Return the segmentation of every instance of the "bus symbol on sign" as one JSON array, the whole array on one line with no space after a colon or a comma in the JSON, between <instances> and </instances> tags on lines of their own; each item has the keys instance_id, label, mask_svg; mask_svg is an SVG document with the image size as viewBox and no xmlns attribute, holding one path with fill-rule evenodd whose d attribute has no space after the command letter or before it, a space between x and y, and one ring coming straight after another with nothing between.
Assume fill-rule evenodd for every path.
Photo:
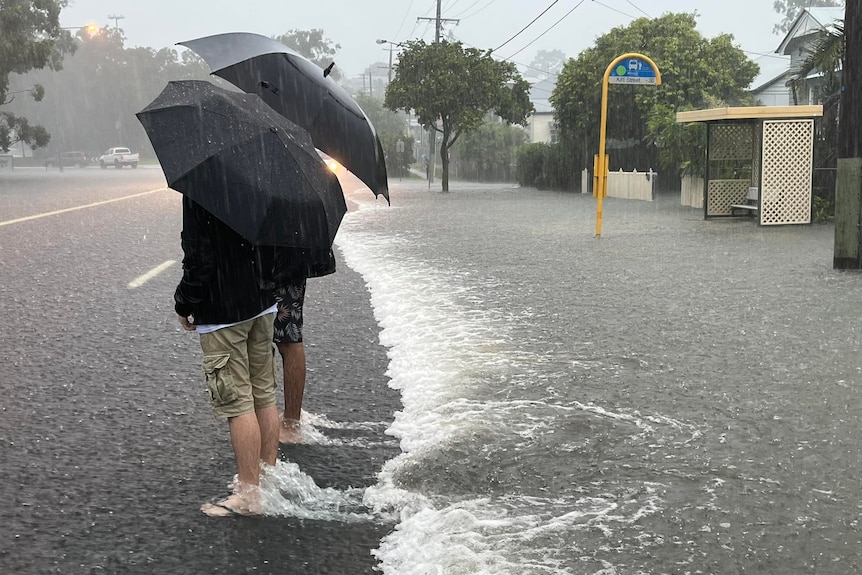
<instances>
[{"instance_id":1,"label":"bus symbol on sign","mask_svg":"<svg viewBox=\"0 0 862 575\"><path fill-rule=\"evenodd\" d=\"M612 69L608 82L613 84L657 85L657 79L655 71L649 63L639 58L632 58L620 63Z\"/></svg>"}]
</instances>

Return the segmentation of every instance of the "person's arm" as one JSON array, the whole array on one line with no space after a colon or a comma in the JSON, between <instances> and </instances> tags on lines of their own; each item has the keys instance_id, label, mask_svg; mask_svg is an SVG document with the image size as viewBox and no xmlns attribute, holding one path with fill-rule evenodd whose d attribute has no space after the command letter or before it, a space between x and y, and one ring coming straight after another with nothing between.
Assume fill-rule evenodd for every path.
<instances>
[{"instance_id":1,"label":"person's arm","mask_svg":"<svg viewBox=\"0 0 862 575\"><path fill-rule=\"evenodd\" d=\"M212 250L206 231L206 220L207 214L198 206L187 199L183 197L183 230L181 234L181 242L184 255L183 264L183 276L175 291L174 297L176 313L180 316L184 328L188 330L194 329L194 324L187 319L194 314L194 306L203 300L206 284L213 271Z\"/></svg>"}]
</instances>

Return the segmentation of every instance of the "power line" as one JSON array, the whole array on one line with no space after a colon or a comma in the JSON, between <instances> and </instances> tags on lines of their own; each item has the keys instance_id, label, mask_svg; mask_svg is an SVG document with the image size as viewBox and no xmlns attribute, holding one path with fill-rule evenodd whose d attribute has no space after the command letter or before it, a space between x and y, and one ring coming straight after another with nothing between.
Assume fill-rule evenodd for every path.
<instances>
[{"instance_id":1,"label":"power line","mask_svg":"<svg viewBox=\"0 0 862 575\"><path fill-rule=\"evenodd\" d=\"M474 6L480 2L482 0L474 0L474 2L473 2L459 14L455 17L461 17L467 12Z\"/></svg>"},{"instance_id":2,"label":"power line","mask_svg":"<svg viewBox=\"0 0 862 575\"><path fill-rule=\"evenodd\" d=\"M628 4L629 4L636 9L645 15L646 17L651 19L652 17L647 13L639 7L629 0L626 0Z\"/></svg>"},{"instance_id":3,"label":"power line","mask_svg":"<svg viewBox=\"0 0 862 575\"><path fill-rule=\"evenodd\" d=\"M406 12L398 29L398 30L394 36L397 39L401 29L402 29L405 22L410 12L414 0L411 0Z\"/></svg>"},{"instance_id":4,"label":"power line","mask_svg":"<svg viewBox=\"0 0 862 575\"><path fill-rule=\"evenodd\" d=\"M488 2L480 8L474 12L466 16L461 17L461 19L465 19L473 16L479 13L488 7L496 1L497 0L489 0L489 2ZM473 5L475 5L476 2L475 1Z\"/></svg>"},{"instance_id":5,"label":"power line","mask_svg":"<svg viewBox=\"0 0 862 575\"><path fill-rule=\"evenodd\" d=\"M584 2L584 0L580 0L578 3L558 20L538 36L519 50L515 52L509 56L510 58L516 55L521 52L543 36L551 30L557 25L564 19L568 16Z\"/></svg>"},{"instance_id":6,"label":"power line","mask_svg":"<svg viewBox=\"0 0 862 575\"><path fill-rule=\"evenodd\" d=\"M491 56L499 61L504 61L508 62L547 74L551 76L558 76L558 74L553 72L548 72L547 70L535 67L534 66L512 60L509 58L504 58L492 53ZM468 47L478 49L476 50L486 51L486 49L480 48L462 40L462 39L456 37L455 39ZM585 0L581 0L582 2Z\"/></svg>"},{"instance_id":7,"label":"power line","mask_svg":"<svg viewBox=\"0 0 862 575\"><path fill-rule=\"evenodd\" d=\"M621 11L617 9L607 5L597 0L592 0L593 2L611 10L619 13L632 19L636 19L636 17Z\"/></svg>"},{"instance_id":8,"label":"power line","mask_svg":"<svg viewBox=\"0 0 862 575\"><path fill-rule=\"evenodd\" d=\"M510 42L518 36L528 28L534 23L560 0L555 0L536 17L522 29L499 46L492 51L498 50Z\"/></svg>"}]
</instances>

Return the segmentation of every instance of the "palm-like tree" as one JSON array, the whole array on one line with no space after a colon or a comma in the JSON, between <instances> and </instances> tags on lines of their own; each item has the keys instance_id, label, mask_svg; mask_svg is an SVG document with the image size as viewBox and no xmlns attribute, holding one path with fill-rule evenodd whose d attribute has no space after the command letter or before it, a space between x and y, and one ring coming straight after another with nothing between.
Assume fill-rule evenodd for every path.
<instances>
[{"instance_id":1,"label":"palm-like tree","mask_svg":"<svg viewBox=\"0 0 862 575\"><path fill-rule=\"evenodd\" d=\"M826 30L825 34L819 39L815 43L790 83L794 96L794 100L796 100L798 90L805 88L807 84L806 79L813 71L820 71L823 75L822 85L827 99L840 93L840 73L844 69L845 53L845 33L843 20L839 20Z\"/></svg>"}]
</instances>

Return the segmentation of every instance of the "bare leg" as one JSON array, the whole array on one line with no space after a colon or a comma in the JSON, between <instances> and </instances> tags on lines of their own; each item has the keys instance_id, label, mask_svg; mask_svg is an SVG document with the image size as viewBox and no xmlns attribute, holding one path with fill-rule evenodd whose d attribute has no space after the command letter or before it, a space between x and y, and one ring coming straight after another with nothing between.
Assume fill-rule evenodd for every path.
<instances>
[{"instance_id":1,"label":"bare leg","mask_svg":"<svg viewBox=\"0 0 862 575\"><path fill-rule=\"evenodd\" d=\"M229 419L230 434L235 456L240 484L249 485L259 485L259 464L261 453L261 431L255 413L248 413L238 416Z\"/></svg>"},{"instance_id":2,"label":"bare leg","mask_svg":"<svg viewBox=\"0 0 862 575\"><path fill-rule=\"evenodd\" d=\"M227 498L216 504L206 503L200 508L202 512L211 516L227 516L233 513L244 514L259 514L261 511L259 493L259 484L261 445L261 433L255 413L249 413L229 418L228 423L238 471L238 483L233 494Z\"/></svg>"},{"instance_id":3,"label":"bare leg","mask_svg":"<svg viewBox=\"0 0 862 575\"><path fill-rule=\"evenodd\" d=\"M280 424L277 407L274 405L269 407L256 410L255 414L260 432L260 446L259 459L268 465L274 466L276 462L278 451L279 434Z\"/></svg>"},{"instance_id":4,"label":"bare leg","mask_svg":"<svg viewBox=\"0 0 862 575\"><path fill-rule=\"evenodd\" d=\"M276 344L283 359L284 387L284 401L285 409L282 417L279 441L283 443L301 443L301 435L299 429L306 376L306 360L303 342L298 343L282 343Z\"/></svg>"}]
</instances>

